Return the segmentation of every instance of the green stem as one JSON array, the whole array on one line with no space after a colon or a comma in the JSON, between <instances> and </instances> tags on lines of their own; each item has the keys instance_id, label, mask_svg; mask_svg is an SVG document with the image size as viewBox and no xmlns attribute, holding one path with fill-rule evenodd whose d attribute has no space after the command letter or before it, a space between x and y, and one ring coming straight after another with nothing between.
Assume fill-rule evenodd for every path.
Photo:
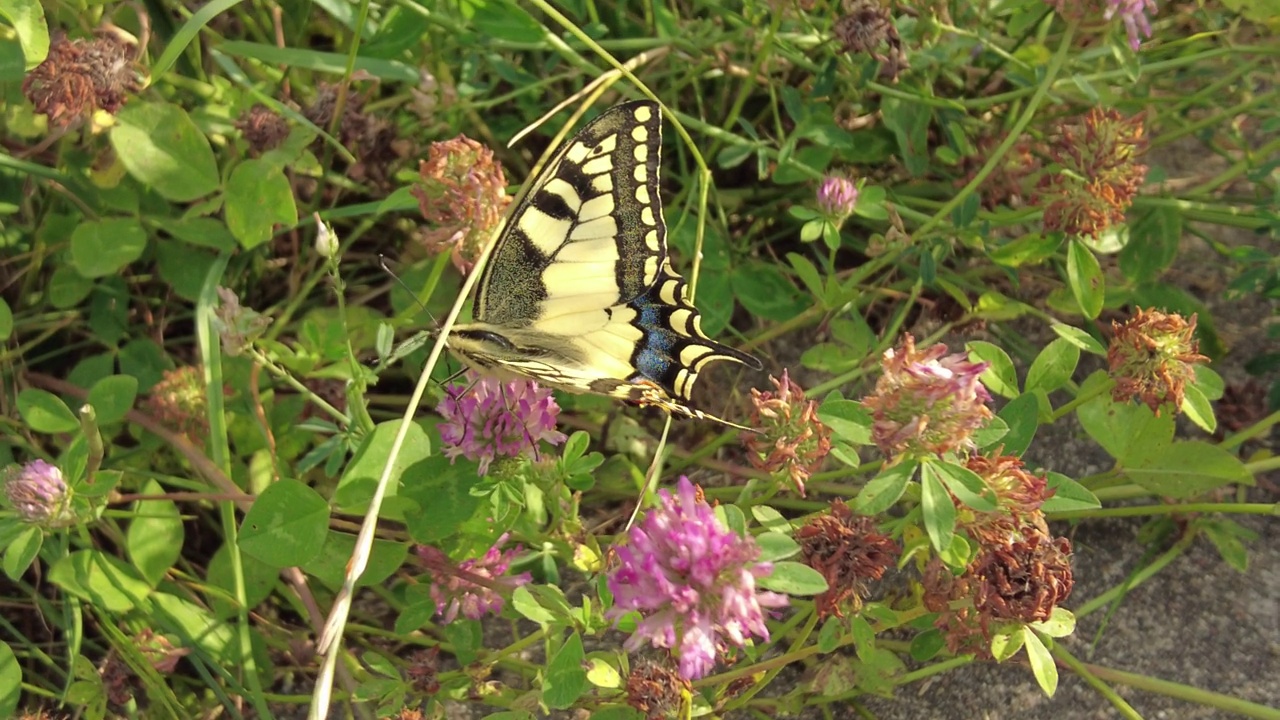
<instances>
[{"instance_id":1,"label":"green stem","mask_svg":"<svg viewBox=\"0 0 1280 720\"><path fill-rule=\"evenodd\" d=\"M1079 619L1103 607L1137 587L1167 566L1184 553L1198 535L1193 532L1189 532L1148 566L1137 572L1120 584L1086 602L1074 611L1075 616Z\"/></svg>"},{"instance_id":2,"label":"green stem","mask_svg":"<svg viewBox=\"0 0 1280 720\"><path fill-rule=\"evenodd\" d=\"M1047 519L1052 521L1085 518L1132 517L1196 513L1217 513L1269 515L1280 514L1280 505L1263 503L1191 503L1187 504L1171 504L1132 506L1046 513Z\"/></svg>"},{"instance_id":3,"label":"green stem","mask_svg":"<svg viewBox=\"0 0 1280 720\"><path fill-rule=\"evenodd\" d=\"M1155 693L1197 704L1203 706L1215 708L1246 717L1262 720L1280 720L1280 709L1271 708L1227 695L1169 681L1119 670L1094 664L1085 663L1081 666L1096 677L1137 689Z\"/></svg>"}]
</instances>

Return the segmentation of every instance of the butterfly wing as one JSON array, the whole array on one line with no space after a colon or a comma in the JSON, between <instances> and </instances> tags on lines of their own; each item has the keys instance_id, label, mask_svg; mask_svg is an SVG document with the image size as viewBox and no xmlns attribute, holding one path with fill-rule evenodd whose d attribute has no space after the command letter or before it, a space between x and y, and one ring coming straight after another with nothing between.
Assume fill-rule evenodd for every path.
<instances>
[{"instance_id":1,"label":"butterfly wing","mask_svg":"<svg viewBox=\"0 0 1280 720\"><path fill-rule=\"evenodd\" d=\"M571 391L605 394L687 415L703 416L688 405L696 376L710 361L732 360L759 370L758 359L708 339L700 329L698 311L688 302L685 282L670 266L659 189L661 117L657 104L642 100L617 105L593 120L555 154L512 214L479 283L473 323L456 327L449 344L471 364L490 370L527 376Z\"/></svg>"}]
</instances>

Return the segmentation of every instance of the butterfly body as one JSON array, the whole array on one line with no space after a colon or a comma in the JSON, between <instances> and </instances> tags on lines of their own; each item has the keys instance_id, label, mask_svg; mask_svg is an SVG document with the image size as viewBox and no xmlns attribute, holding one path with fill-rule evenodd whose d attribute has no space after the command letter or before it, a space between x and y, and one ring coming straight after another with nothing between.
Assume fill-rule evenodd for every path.
<instances>
[{"instance_id":1,"label":"butterfly body","mask_svg":"<svg viewBox=\"0 0 1280 720\"><path fill-rule=\"evenodd\" d=\"M658 183L662 120L657 104L642 100L615 106L593 120L555 154L510 216L479 282L472 322L453 327L447 345L466 363L479 371L504 377L521 376L571 392L606 395L639 405L653 405L679 415L724 421L692 408L689 400L698 373L710 362L727 359L760 370L757 358L706 338L700 328L698 311L687 299L686 284L670 265Z\"/></svg>"}]
</instances>

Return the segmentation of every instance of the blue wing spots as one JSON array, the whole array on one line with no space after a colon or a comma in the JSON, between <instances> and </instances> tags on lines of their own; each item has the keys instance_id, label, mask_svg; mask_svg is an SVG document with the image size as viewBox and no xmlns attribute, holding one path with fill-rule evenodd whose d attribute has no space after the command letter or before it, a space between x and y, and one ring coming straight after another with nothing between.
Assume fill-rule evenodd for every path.
<instances>
[{"instance_id":1,"label":"blue wing spots","mask_svg":"<svg viewBox=\"0 0 1280 720\"><path fill-rule=\"evenodd\" d=\"M663 309L649 302L647 298L640 298L630 305L638 314L635 323L645 334L636 350L633 361L639 376L662 384L672 364L671 351L675 340L664 325Z\"/></svg>"}]
</instances>

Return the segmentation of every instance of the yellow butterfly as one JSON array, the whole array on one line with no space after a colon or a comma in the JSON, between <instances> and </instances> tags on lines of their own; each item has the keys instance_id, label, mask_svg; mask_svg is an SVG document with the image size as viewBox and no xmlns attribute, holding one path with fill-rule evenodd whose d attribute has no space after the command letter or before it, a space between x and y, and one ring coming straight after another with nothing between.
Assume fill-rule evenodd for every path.
<instances>
[{"instance_id":1,"label":"yellow butterfly","mask_svg":"<svg viewBox=\"0 0 1280 720\"><path fill-rule=\"evenodd\" d=\"M691 407L691 393L698 374L711 362L728 359L760 371L759 359L710 339L701 331L699 311L688 301L685 281L670 265L659 188L661 113L656 102L638 101L621 104L602 113L559 149L512 212L479 281L471 323L455 325L447 339L448 347L471 368L500 376L521 376L571 392L600 394L684 416L714 420L737 428L747 429Z\"/></svg>"}]
</instances>

